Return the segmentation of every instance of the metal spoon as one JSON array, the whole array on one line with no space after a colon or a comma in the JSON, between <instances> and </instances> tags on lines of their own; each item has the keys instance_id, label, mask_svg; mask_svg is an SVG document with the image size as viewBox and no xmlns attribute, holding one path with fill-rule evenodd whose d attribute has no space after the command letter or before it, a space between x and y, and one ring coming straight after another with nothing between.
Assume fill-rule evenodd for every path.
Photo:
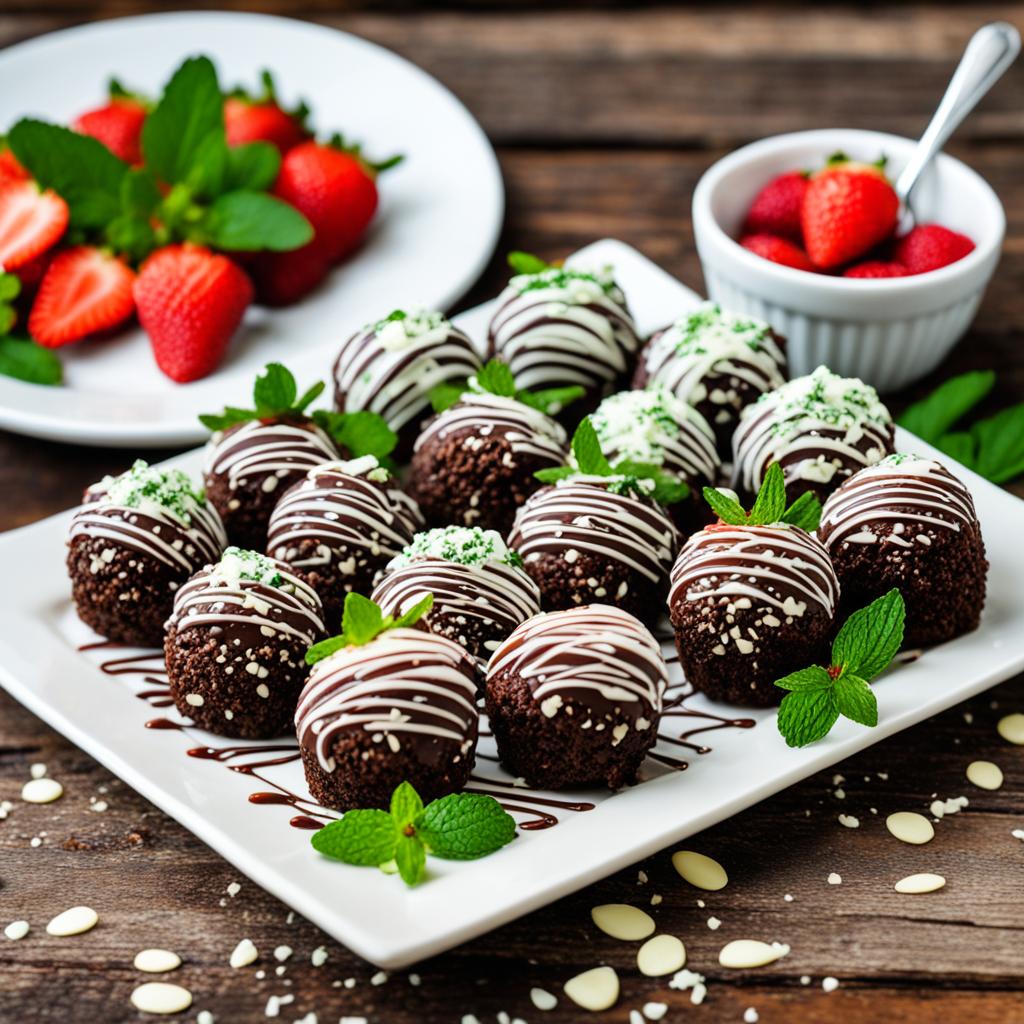
<instances>
[{"instance_id":1,"label":"metal spoon","mask_svg":"<svg viewBox=\"0 0 1024 1024\"><path fill-rule=\"evenodd\" d=\"M968 114L1015 60L1021 49L1020 33L1012 24L994 21L984 26L973 35L933 117L894 186L901 203L900 234L913 227L914 218L910 204L911 194L925 168Z\"/></svg>"}]
</instances>

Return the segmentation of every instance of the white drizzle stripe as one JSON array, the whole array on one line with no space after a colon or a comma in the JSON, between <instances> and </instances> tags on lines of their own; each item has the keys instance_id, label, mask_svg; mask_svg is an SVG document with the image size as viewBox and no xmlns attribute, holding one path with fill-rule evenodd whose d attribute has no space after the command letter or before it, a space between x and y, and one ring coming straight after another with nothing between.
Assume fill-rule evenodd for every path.
<instances>
[{"instance_id":1,"label":"white drizzle stripe","mask_svg":"<svg viewBox=\"0 0 1024 1024\"><path fill-rule=\"evenodd\" d=\"M828 550L845 543L892 543L898 546L911 546L916 535L929 532L935 527L956 532L977 529L977 519L972 498L966 487L936 461L924 459L907 459L897 464L886 461L856 473L827 499L823 510L820 533ZM870 528L886 521L905 528L880 536Z\"/></svg>"},{"instance_id":2,"label":"white drizzle stripe","mask_svg":"<svg viewBox=\"0 0 1024 1024\"><path fill-rule=\"evenodd\" d=\"M656 716L661 713L663 696L668 684L667 668L658 643L646 627L632 615L616 607L596 604L538 615L519 626L493 654L487 669L489 679L504 671L517 675L529 685L536 701L541 703L557 695L565 701L572 698L589 707L598 697L613 705L628 705L636 717Z\"/></svg>"},{"instance_id":3,"label":"white drizzle stripe","mask_svg":"<svg viewBox=\"0 0 1024 1024\"><path fill-rule=\"evenodd\" d=\"M718 526L695 533L685 544L672 569L669 607L681 601L703 601L709 598L747 598L774 606L788 616L803 614L800 605L817 604L830 616L834 614L839 595L839 585L829 557L820 541L798 527Z\"/></svg>"},{"instance_id":4,"label":"white drizzle stripe","mask_svg":"<svg viewBox=\"0 0 1024 1024\"><path fill-rule=\"evenodd\" d=\"M655 583L663 581L679 540L678 531L666 513L652 502L641 500L627 494L614 494L602 485L570 479L534 493L518 511L508 545L528 563L546 554L562 555L571 550L588 552L621 563Z\"/></svg>"},{"instance_id":5,"label":"white drizzle stripe","mask_svg":"<svg viewBox=\"0 0 1024 1024\"><path fill-rule=\"evenodd\" d=\"M334 367L335 397L338 408L347 411L369 410L380 414L395 431L399 430L428 408L430 390L441 383L467 379L482 367L470 338L446 321L439 326L410 339L404 347L388 350L381 343L374 328L369 327L355 333L343 343Z\"/></svg>"},{"instance_id":6,"label":"white drizzle stripe","mask_svg":"<svg viewBox=\"0 0 1024 1024\"><path fill-rule=\"evenodd\" d=\"M527 389L578 384L588 388L604 388L626 373L629 357L640 347L635 326L626 306L624 294L616 286L607 291L595 282L572 280L568 286L551 286L522 292L514 284L507 287L498 298L498 307L490 323L489 336L493 352L508 363L518 386Z\"/></svg>"},{"instance_id":7,"label":"white drizzle stripe","mask_svg":"<svg viewBox=\"0 0 1024 1024\"><path fill-rule=\"evenodd\" d=\"M475 743L477 729L475 662L453 642L443 637L417 629L401 628L388 631L364 646L343 648L315 665L300 696L294 721L301 746L314 749L324 771L334 771L335 764L328 752L339 733L351 729L398 736L407 735L460 743L463 755Z\"/></svg>"},{"instance_id":8,"label":"white drizzle stripe","mask_svg":"<svg viewBox=\"0 0 1024 1024\"><path fill-rule=\"evenodd\" d=\"M325 462L338 459L338 451L326 433L313 423L301 425L284 422L264 422L254 420L244 423L235 430L214 434L207 444L204 471L206 475L227 475L229 487L235 489L246 480L276 474L280 476L300 472Z\"/></svg>"}]
</instances>

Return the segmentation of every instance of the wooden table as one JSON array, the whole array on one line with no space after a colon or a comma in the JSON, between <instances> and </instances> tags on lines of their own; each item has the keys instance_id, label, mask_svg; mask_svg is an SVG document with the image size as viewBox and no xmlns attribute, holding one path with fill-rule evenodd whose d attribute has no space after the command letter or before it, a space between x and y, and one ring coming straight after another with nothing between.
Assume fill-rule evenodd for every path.
<instances>
[{"instance_id":1,"label":"wooden table","mask_svg":"<svg viewBox=\"0 0 1024 1024\"><path fill-rule=\"evenodd\" d=\"M364 1017L373 1022L457 1022L467 1013L489 1023L499 1015L563 1023L587 1016L562 998L556 1011L543 1015L530 1004L532 985L558 993L567 977L603 962L617 967L624 989L618 1006L595 1019L621 1022L649 999L670 1004L667 1020L739 1021L754 1006L763 1022L1024 1021L1024 845L1010 834L1024 825L1024 755L998 738L994 722L1009 710L1024 710L1024 676L892 739L688 842L727 864L732 882L703 906L672 869L668 851L450 953L374 985L375 971L257 888L186 831L4 695L0 697L0 795L16 805L0 826L0 920L28 917L35 931L24 943L0 941L0 1020L136 1021L127 997L141 978L131 965L135 952L151 945L176 949L186 962L172 978L194 991L196 1011L209 1008L220 1023L259 1020L271 994L295 994L280 1019ZM605 234L622 238L698 287L700 275L688 218L691 191L702 170L726 151L765 134L813 127L865 126L914 135L923 127L968 36L985 19L1024 21L1024 7L976 5L885 7L858 15L853 4L774 11L755 6L553 9L528 2L475 5L475 9L338 11L330 0L264 1L259 8L301 14L391 46L435 74L469 104L497 145L510 197L503 245L555 257ZM963 129L951 149L988 178L1006 203L1009 227L1004 259L969 338L918 393L955 371L982 366L1000 373L991 408L1024 398L1024 179L1022 164L1024 64L1019 64ZM0 436L0 528L22 525L71 505L88 482L125 465L126 454ZM658 928L684 938L691 967L708 977L708 997L700 1009L661 982L638 976L634 946L609 939L590 925L589 907L610 902L648 903L656 893ZM127 0L6 0L0 7L0 46L86 19L156 7ZM885 815L963 793L971 806L939 823L935 842L920 849L899 844L883 829ZM726 974L717 965L717 949L736 936L786 941L793 952L769 968ZM42 930L51 915L78 902L98 908L103 926L81 939L51 939ZM42 761L67 791L53 806L30 806L17 799L31 763ZM950 880L943 893L915 898L894 895L894 880L922 869L938 871ZM999 762L1007 779L999 792L976 790L965 781L964 766L977 757ZM228 954L245 935L256 941L267 978L228 968ZM465 305L494 294L505 274L497 256ZM271 951L283 943L296 950L280 978ZM314 968L309 954L324 944L330 957ZM859 818L857 830L839 824L840 812ZM830 994L821 985L826 975L840 982Z\"/></svg>"}]
</instances>

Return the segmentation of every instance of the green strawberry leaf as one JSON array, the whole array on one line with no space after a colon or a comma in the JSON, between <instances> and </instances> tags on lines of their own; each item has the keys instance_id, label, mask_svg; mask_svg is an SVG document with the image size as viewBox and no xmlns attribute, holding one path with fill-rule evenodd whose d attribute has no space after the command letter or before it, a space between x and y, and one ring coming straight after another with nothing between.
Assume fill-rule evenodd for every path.
<instances>
[{"instance_id":1,"label":"green strawberry leaf","mask_svg":"<svg viewBox=\"0 0 1024 1024\"><path fill-rule=\"evenodd\" d=\"M613 475L613 471L601 448L598 436L590 418L586 417L581 421L574 434L572 441L572 450L580 473L587 475L608 476Z\"/></svg>"},{"instance_id":2,"label":"green strawberry leaf","mask_svg":"<svg viewBox=\"0 0 1024 1024\"><path fill-rule=\"evenodd\" d=\"M534 473L535 478L543 483L550 484L556 483L560 480L570 477L576 474L577 470L571 466L558 466L556 467L550 467L539 470Z\"/></svg>"},{"instance_id":3,"label":"green strawberry leaf","mask_svg":"<svg viewBox=\"0 0 1024 1024\"><path fill-rule=\"evenodd\" d=\"M428 593L401 615L396 618L388 616L385 621L385 628L405 628L414 625L424 617L431 609L433 605L434 598L432 593Z\"/></svg>"},{"instance_id":4,"label":"green strawberry leaf","mask_svg":"<svg viewBox=\"0 0 1024 1024\"><path fill-rule=\"evenodd\" d=\"M349 643L358 646L364 645L377 636L384 627L384 618L380 607L369 599L355 592L350 592L346 597L343 610L342 630Z\"/></svg>"},{"instance_id":5,"label":"green strawberry leaf","mask_svg":"<svg viewBox=\"0 0 1024 1024\"><path fill-rule=\"evenodd\" d=\"M380 866L395 857L398 843L398 836L393 819L386 811L373 809L358 809L349 811L340 820L329 823L312 835L310 844L321 854L353 865L364 866Z\"/></svg>"},{"instance_id":6,"label":"green strawberry leaf","mask_svg":"<svg viewBox=\"0 0 1024 1024\"><path fill-rule=\"evenodd\" d=\"M21 339L4 335L0 339L0 374L34 384L45 385L59 385L62 380L62 363L51 350L42 347L27 339Z\"/></svg>"},{"instance_id":7,"label":"green strawberry leaf","mask_svg":"<svg viewBox=\"0 0 1024 1024\"><path fill-rule=\"evenodd\" d=\"M777 722L779 730L789 747L801 747L821 739L830 731L840 714L833 687L795 690L784 697L779 708Z\"/></svg>"},{"instance_id":8,"label":"green strawberry leaf","mask_svg":"<svg viewBox=\"0 0 1024 1024\"><path fill-rule=\"evenodd\" d=\"M266 365L263 373L257 376L254 386L254 399L257 412L261 418L268 418L290 411L293 407L297 397L297 386L293 374L280 363L271 363Z\"/></svg>"},{"instance_id":9,"label":"green strawberry leaf","mask_svg":"<svg viewBox=\"0 0 1024 1024\"><path fill-rule=\"evenodd\" d=\"M766 525L780 521L785 511L786 505L785 483L782 468L776 461L768 466L754 503L748 516L748 524L753 525Z\"/></svg>"},{"instance_id":10,"label":"green strawberry leaf","mask_svg":"<svg viewBox=\"0 0 1024 1024\"><path fill-rule=\"evenodd\" d=\"M474 859L491 854L512 840L516 833L515 821L494 798L482 794L468 793L455 793L431 802L416 822L417 832L431 854L446 859L461 860Z\"/></svg>"},{"instance_id":11,"label":"green strawberry leaf","mask_svg":"<svg viewBox=\"0 0 1024 1024\"><path fill-rule=\"evenodd\" d=\"M547 269L550 265L535 255L520 251L511 251L507 257L508 266L517 274L535 274Z\"/></svg>"},{"instance_id":12,"label":"green strawberry leaf","mask_svg":"<svg viewBox=\"0 0 1024 1024\"><path fill-rule=\"evenodd\" d=\"M238 190L221 195L213 201L195 229L195 240L228 251L292 251L312 241L314 231L308 220L296 209L283 201L265 193L246 190Z\"/></svg>"},{"instance_id":13,"label":"green strawberry leaf","mask_svg":"<svg viewBox=\"0 0 1024 1024\"><path fill-rule=\"evenodd\" d=\"M816 531L820 524L822 509L821 501L812 492L806 492L799 497L784 511L780 521L799 527L810 533Z\"/></svg>"},{"instance_id":14,"label":"green strawberry leaf","mask_svg":"<svg viewBox=\"0 0 1024 1024\"><path fill-rule=\"evenodd\" d=\"M747 514L735 498L715 488L709 487L704 487L702 493L705 500L719 519L724 523L731 525L745 525L747 521Z\"/></svg>"}]
</instances>

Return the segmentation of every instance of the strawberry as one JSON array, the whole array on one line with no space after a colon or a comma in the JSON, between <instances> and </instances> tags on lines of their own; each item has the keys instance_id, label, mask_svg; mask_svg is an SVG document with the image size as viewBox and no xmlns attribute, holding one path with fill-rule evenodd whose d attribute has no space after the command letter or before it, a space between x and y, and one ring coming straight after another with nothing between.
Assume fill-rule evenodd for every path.
<instances>
[{"instance_id":1,"label":"strawberry","mask_svg":"<svg viewBox=\"0 0 1024 1024\"><path fill-rule=\"evenodd\" d=\"M269 306L286 306L297 302L316 288L330 272L331 262L323 244L318 237L299 249L287 252L263 252L255 255L250 268L255 286L257 301Z\"/></svg>"},{"instance_id":2,"label":"strawberry","mask_svg":"<svg viewBox=\"0 0 1024 1024\"><path fill-rule=\"evenodd\" d=\"M21 282L23 295L35 290L41 281L54 255L54 250L51 249L43 252L27 263L22 265L15 273Z\"/></svg>"},{"instance_id":3,"label":"strawberry","mask_svg":"<svg viewBox=\"0 0 1024 1024\"><path fill-rule=\"evenodd\" d=\"M18 161L12 152L0 140L0 187L10 182L26 180L31 177Z\"/></svg>"},{"instance_id":4,"label":"strawberry","mask_svg":"<svg viewBox=\"0 0 1024 1024\"><path fill-rule=\"evenodd\" d=\"M748 211L744 227L745 234L766 234L775 235L802 244L801 209L808 185L808 176L802 172L795 171L782 174L771 180L755 197Z\"/></svg>"},{"instance_id":5,"label":"strawberry","mask_svg":"<svg viewBox=\"0 0 1024 1024\"><path fill-rule=\"evenodd\" d=\"M905 265L909 274L920 274L946 266L959 260L974 250L975 246L971 238L938 225L921 225L914 228L905 236L897 240L895 247L895 258Z\"/></svg>"},{"instance_id":6,"label":"strawberry","mask_svg":"<svg viewBox=\"0 0 1024 1024\"><path fill-rule=\"evenodd\" d=\"M142 164L141 141L142 127L148 113L148 105L139 97L127 91L114 79L110 84L108 103L85 112L73 121L71 127L77 132L96 138L122 160L133 165Z\"/></svg>"},{"instance_id":7,"label":"strawberry","mask_svg":"<svg viewBox=\"0 0 1024 1024\"><path fill-rule=\"evenodd\" d=\"M896 227L899 205L898 197L880 166L851 161L842 154L835 154L823 169L812 175L803 202L801 220L806 250L811 261L820 268L831 269L855 260L877 244L890 236Z\"/></svg>"},{"instance_id":8,"label":"strawberry","mask_svg":"<svg viewBox=\"0 0 1024 1024\"><path fill-rule=\"evenodd\" d=\"M30 313L28 324L30 334L42 346L54 348L118 327L130 318L134 310L132 291L135 274L123 261L100 249L83 245L64 250L56 255L45 272Z\"/></svg>"},{"instance_id":9,"label":"strawberry","mask_svg":"<svg viewBox=\"0 0 1024 1024\"><path fill-rule=\"evenodd\" d=\"M275 195L297 208L311 223L330 263L338 262L355 248L372 219L378 204L376 175L392 166L401 158L394 158L381 164L371 164L360 155L359 146L347 148L339 137L327 145L308 140L295 147L285 155L274 191Z\"/></svg>"},{"instance_id":10,"label":"strawberry","mask_svg":"<svg viewBox=\"0 0 1024 1024\"><path fill-rule=\"evenodd\" d=\"M134 285L134 295L140 322L150 338L157 364L166 375L178 382L188 382L205 376L219 365L253 295L252 283L244 271L233 261L202 246L186 243L164 247L154 252L144 261Z\"/></svg>"},{"instance_id":11,"label":"strawberry","mask_svg":"<svg viewBox=\"0 0 1024 1024\"><path fill-rule=\"evenodd\" d=\"M796 269L813 272L817 269L811 262L804 251L788 239L765 233L744 235L740 240L740 245L764 259Z\"/></svg>"},{"instance_id":12,"label":"strawberry","mask_svg":"<svg viewBox=\"0 0 1024 1024\"><path fill-rule=\"evenodd\" d=\"M876 279L906 277L909 272L901 262L880 260L868 260L849 267L843 274L844 278L867 279Z\"/></svg>"},{"instance_id":13,"label":"strawberry","mask_svg":"<svg viewBox=\"0 0 1024 1024\"><path fill-rule=\"evenodd\" d=\"M264 141L275 145L282 155L311 135L304 124L309 112L304 102L291 111L283 109L277 99L273 80L269 71L262 72L263 92L259 97L253 97L242 90L236 90L225 99L224 114L227 142L232 146L257 141Z\"/></svg>"},{"instance_id":14,"label":"strawberry","mask_svg":"<svg viewBox=\"0 0 1024 1024\"><path fill-rule=\"evenodd\" d=\"M0 185L0 265L9 271L14 271L24 266L51 247L61 238L68 224L69 210L64 200L52 190L41 191L32 180L22 180Z\"/></svg>"}]
</instances>

